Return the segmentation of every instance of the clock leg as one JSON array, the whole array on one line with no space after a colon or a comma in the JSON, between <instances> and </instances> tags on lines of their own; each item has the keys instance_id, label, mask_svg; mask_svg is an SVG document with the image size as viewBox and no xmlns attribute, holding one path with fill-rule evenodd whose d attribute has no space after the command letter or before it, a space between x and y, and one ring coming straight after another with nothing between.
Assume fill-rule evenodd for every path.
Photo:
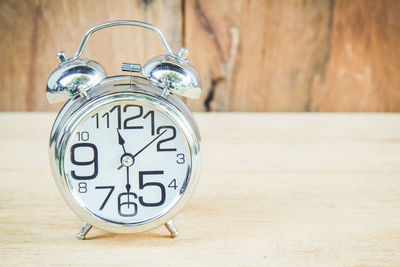
<instances>
[{"instance_id":1,"label":"clock leg","mask_svg":"<svg viewBox=\"0 0 400 267\"><path fill-rule=\"evenodd\" d=\"M90 230L92 227L92 225L86 222L83 222L80 232L78 233L76 237L80 240L84 240L87 234Z\"/></svg>"},{"instance_id":2,"label":"clock leg","mask_svg":"<svg viewBox=\"0 0 400 267\"><path fill-rule=\"evenodd\" d=\"M171 238L174 238L178 236L179 235L179 231L176 228L172 220L168 221L165 225L165 226L170 233L171 234Z\"/></svg>"}]
</instances>

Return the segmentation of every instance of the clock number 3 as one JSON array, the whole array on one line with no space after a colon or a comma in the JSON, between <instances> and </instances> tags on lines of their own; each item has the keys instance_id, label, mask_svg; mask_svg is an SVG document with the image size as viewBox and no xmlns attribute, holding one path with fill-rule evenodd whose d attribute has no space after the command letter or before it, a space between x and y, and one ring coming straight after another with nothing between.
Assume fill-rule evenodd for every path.
<instances>
[{"instance_id":1,"label":"clock number 3","mask_svg":"<svg viewBox=\"0 0 400 267\"><path fill-rule=\"evenodd\" d=\"M184 164L185 162L185 154L181 153L179 153L177 154L177 158L176 162L179 164Z\"/></svg>"}]
</instances>

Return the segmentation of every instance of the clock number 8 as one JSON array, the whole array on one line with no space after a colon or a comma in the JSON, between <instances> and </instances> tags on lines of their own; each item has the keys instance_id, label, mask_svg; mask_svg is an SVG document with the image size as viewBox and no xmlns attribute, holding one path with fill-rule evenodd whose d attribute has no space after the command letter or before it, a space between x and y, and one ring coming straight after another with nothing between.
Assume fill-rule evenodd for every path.
<instances>
[{"instance_id":1,"label":"clock number 8","mask_svg":"<svg viewBox=\"0 0 400 267\"><path fill-rule=\"evenodd\" d=\"M76 143L78 144L74 144L71 148L71 161L74 165L81 166L89 166L93 165L93 173L90 175L78 175L75 170L71 170L71 175L74 179L81 180L89 180L93 179L97 177L98 171L98 153L97 148L94 144L88 143ZM75 150L79 148L83 148L84 147L89 148L91 149L93 153L93 157L91 160L87 161L78 161L76 158L76 152Z\"/></svg>"},{"instance_id":2,"label":"clock number 8","mask_svg":"<svg viewBox=\"0 0 400 267\"><path fill-rule=\"evenodd\" d=\"M87 183L85 182L82 182L78 183L78 192L81 193L86 193L87 191Z\"/></svg>"}]
</instances>

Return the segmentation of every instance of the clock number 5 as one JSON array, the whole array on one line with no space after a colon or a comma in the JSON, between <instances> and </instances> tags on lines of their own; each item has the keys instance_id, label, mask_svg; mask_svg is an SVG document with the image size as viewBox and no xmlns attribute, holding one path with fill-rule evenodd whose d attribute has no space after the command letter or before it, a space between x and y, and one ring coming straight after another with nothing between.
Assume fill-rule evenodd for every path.
<instances>
[{"instance_id":1,"label":"clock number 5","mask_svg":"<svg viewBox=\"0 0 400 267\"><path fill-rule=\"evenodd\" d=\"M71 163L78 166L89 166L93 165L93 173L90 175L78 175L75 170L71 170L71 175L74 179L81 180L90 180L96 178L96 177L98 173L98 153L97 148L94 144L88 143L78 143L71 146L71 152L70 150L71 158ZM91 149L93 154L93 158L87 161L78 161L76 158L76 149L80 149L78 148L89 148Z\"/></svg>"},{"instance_id":2,"label":"clock number 5","mask_svg":"<svg viewBox=\"0 0 400 267\"><path fill-rule=\"evenodd\" d=\"M152 182L144 183L144 176L153 175L161 175L165 172L161 171L140 171L139 174L139 189L144 189L145 187L149 188L150 187L157 187L160 189L161 197L160 201L156 202L146 202L141 195L139 198L139 201L142 206L151 207L161 206L165 202L166 198L166 191L164 185L158 182Z\"/></svg>"}]
</instances>

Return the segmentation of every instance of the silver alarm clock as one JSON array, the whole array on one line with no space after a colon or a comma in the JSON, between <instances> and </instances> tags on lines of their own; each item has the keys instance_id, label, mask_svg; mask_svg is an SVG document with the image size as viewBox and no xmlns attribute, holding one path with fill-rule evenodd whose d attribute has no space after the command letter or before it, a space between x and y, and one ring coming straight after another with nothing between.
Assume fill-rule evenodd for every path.
<instances>
[{"instance_id":1,"label":"silver alarm clock","mask_svg":"<svg viewBox=\"0 0 400 267\"><path fill-rule=\"evenodd\" d=\"M47 83L46 95L50 103L68 100L59 113L55 121L51 132L49 153L52 172L59 190L70 207L84 222L78 234L78 239L84 239L92 225L105 230L117 233L135 233L153 229L164 224L174 238L179 233L171 220L181 209L191 196L198 180L200 167L200 135L196 122L188 108L177 95L197 99L201 93L199 75L186 59L188 49L182 48L177 55L173 53L160 30L152 25L138 21L124 20L104 23L89 29L85 35L74 57L69 59L63 52L57 53L61 62L58 67L50 76ZM98 62L80 57L91 34L101 29L122 25L144 27L156 33L160 39L166 51L166 55L158 56L147 62L143 67L138 64L122 63L122 71L128 71L129 75L109 76Z\"/></svg>"}]
</instances>

